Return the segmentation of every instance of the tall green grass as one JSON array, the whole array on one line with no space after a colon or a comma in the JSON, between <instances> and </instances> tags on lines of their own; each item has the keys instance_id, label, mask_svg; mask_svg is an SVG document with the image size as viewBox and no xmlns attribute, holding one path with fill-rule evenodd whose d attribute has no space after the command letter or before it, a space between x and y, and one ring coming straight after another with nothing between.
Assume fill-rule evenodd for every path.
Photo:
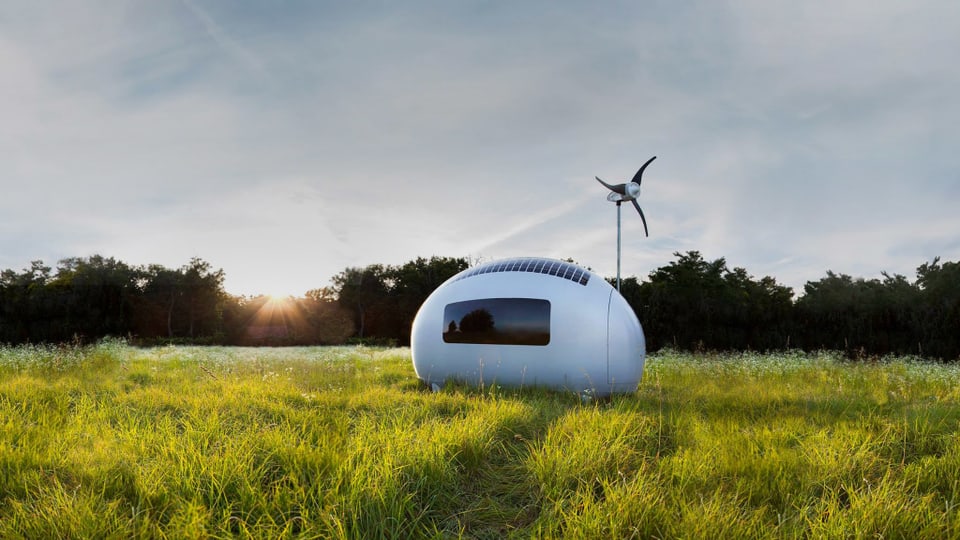
<instances>
[{"instance_id":1,"label":"tall green grass","mask_svg":"<svg viewBox=\"0 0 960 540\"><path fill-rule=\"evenodd\" d=\"M651 356L638 392L586 405L576 395L532 389L518 391L489 385L482 390L450 385L434 395L419 388L406 349L336 348L253 349L182 347L137 349L111 340L92 347L0 347L0 538L236 538L578 537L597 538L960 538L960 368L905 358L850 364L831 354L695 355L666 352Z\"/></svg>"}]
</instances>

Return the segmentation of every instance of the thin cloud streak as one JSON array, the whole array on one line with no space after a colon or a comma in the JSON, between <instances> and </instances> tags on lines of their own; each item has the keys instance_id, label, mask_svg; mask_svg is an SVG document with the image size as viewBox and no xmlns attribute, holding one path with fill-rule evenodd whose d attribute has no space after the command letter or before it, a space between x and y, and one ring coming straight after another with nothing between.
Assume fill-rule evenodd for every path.
<instances>
[{"instance_id":1,"label":"thin cloud streak","mask_svg":"<svg viewBox=\"0 0 960 540\"><path fill-rule=\"evenodd\" d=\"M200 21L210 38L228 55L234 58L246 67L261 75L265 73L262 61L254 54L230 36L206 11L202 9L192 0L181 0L184 6Z\"/></svg>"}]
</instances>

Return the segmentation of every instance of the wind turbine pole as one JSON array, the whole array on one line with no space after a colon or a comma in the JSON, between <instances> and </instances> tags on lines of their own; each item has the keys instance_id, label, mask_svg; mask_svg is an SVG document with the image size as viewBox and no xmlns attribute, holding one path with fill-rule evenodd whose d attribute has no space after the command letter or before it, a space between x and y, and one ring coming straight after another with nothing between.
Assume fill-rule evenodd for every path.
<instances>
[{"instance_id":1,"label":"wind turbine pole","mask_svg":"<svg viewBox=\"0 0 960 540\"><path fill-rule=\"evenodd\" d=\"M621 293L621 203L624 201L630 201L637 211L643 223L645 236L649 236L645 217L642 210L637 202L637 198L640 194L640 184L643 172L646 168L656 157L655 155L642 165L635 175L632 181L620 184L612 185L605 182L598 177L594 178L611 192L607 194L607 200L611 202L615 202L617 207L617 291Z\"/></svg>"},{"instance_id":2,"label":"wind turbine pole","mask_svg":"<svg viewBox=\"0 0 960 540\"><path fill-rule=\"evenodd\" d=\"M616 201L617 213L617 290L619 294L621 291L621 201Z\"/></svg>"}]
</instances>

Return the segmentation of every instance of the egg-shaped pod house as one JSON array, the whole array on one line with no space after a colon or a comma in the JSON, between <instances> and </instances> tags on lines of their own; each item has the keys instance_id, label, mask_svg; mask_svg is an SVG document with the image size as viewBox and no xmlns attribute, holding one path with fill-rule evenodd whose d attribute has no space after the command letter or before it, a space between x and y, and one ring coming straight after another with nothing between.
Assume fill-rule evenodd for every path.
<instances>
[{"instance_id":1,"label":"egg-shaped pod house","mask_svg":"<svg viewBox=\"0 0 960 540\"><path fill-rule=\"evenodd\" d=\"M411 345L414 368L419 379L436 389L451 379L474 385L541 386L598 396L634 392L641 378L645 360L645 341L641 326L632 309L618 292L599 276L574 264L546 258L514 258L481 264L455 275L435 290L419 309L412 326Z\"/></svg>"}]
</instances>

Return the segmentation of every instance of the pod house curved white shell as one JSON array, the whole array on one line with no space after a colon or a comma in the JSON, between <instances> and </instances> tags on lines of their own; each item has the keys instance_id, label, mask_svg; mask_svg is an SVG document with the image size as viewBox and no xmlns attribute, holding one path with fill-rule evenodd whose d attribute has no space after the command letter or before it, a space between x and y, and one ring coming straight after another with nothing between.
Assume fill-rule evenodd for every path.
<instances>
[{"instance_id":1,"label":"pod house curved white shell","mask_svg":"<svg viewBox=\"0 0 960 540\"><path fill-rule=\"evenodd\" d=\"M449 379L476 386L547 387L600 397L637 391L645 363L645 338L638 319L624 298L600 276L571 263L543 258L513 258L478 265L453 276L434 291L419 309L412 326L411 345L414 368L418 377L436 390Z\"/></svg>"}]
</instances>

